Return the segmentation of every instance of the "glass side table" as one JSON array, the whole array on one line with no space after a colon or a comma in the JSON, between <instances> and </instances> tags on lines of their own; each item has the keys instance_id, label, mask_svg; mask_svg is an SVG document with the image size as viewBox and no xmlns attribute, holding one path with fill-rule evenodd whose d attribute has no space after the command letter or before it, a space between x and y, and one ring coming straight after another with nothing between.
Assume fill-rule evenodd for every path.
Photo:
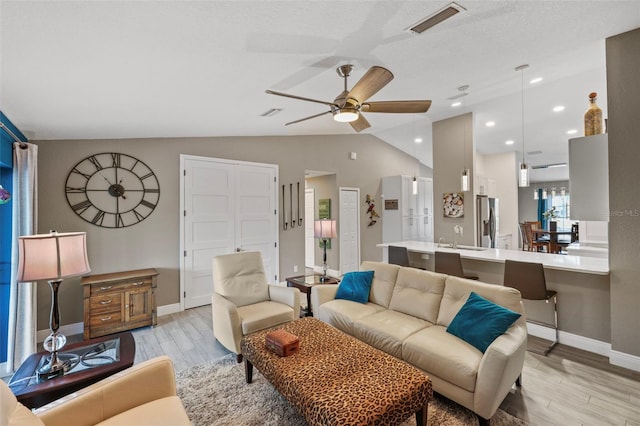
<instances>
[{"instance_id":1,"label":"glass side table","mask_svg":"<svg viewBox=\"0 0 640 426\"><path fill-rule=\"evenodd\" d=\"M31 355L24 361L12 377L8 384L17 399L28 408L37 408L96 382L133 365L135 354L135 342L131 333L127 332L83 341L66 346L61 354L76 354L77 361L63 375L46 380L38 380L36 373L37 369L46 362L50 352L42 351Z\"/></svg>"},{"instance_id":2,"label":"glass side table","mask_svg":"<svg viewBox=\"0 0 640 426\"><path fill-rule=\"evenodd\" d=\"M287 285L289 287L297 287L301 292L306 293L307 301L307 308L303 316L313 316L311 301L311 288L316 285L333 284L338 284L339 280L336 278L327 276L327 281L321 281L322 275L320 274L309 274L311 275L306 275L291 277L286 279Z\"/></svg>"}]
</instances>

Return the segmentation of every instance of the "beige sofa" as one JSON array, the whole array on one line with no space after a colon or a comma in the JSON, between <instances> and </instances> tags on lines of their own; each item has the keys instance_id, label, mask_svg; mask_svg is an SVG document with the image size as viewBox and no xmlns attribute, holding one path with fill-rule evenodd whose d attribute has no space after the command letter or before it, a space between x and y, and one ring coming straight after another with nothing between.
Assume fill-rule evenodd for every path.
<instances>
[{"instance_id":1,"label":"beige sofa","mask_svg":"<svg viewBox=\"0 0 640 426\"><path fill-rule=\"evenodd\" d=\"M113 426L119 425L124 426L168 426L191 425L184 408L176 393L175 376L172 362L168 357L162 356L141 363L33 411L19 403L7 385L0 379L0 425L21 426L86 426L90 425Z\"/></svg>"},{"instance_id":2,"label":"beige sofa","mask_svg":"<svg viewBox=\"0 0 640 426\"><path fill-rule=\"evenodd\" d=\"M412 268L377 262L364 261L359 270L374 270L374 276L367 304L335 298L338 285L313 286L312 291L312 305L317 318L349 334L426 372L431 378L435 391L475 412L482 424L487 424L521 373L526 349L527 331L520 292L515 289ZM523 315L506 332L494 340L484 353L445 330L473 291L486 299Z\"/></svg>"}]
</instances>

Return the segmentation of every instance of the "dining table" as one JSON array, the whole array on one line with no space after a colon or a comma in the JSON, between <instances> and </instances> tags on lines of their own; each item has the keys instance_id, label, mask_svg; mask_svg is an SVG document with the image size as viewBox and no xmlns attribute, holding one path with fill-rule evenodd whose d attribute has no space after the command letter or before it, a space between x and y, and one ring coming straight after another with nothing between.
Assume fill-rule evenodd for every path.
<instances>
[{"instance_id":1,"label":"dining table","mask_svg":"<svg viewBox=\"0 0 640 426\"><path fill-rule=\"evenodd\" d=\"M547 235L549 238L549 252L554 254L559 253L561 248L563 244L558 240L558 235L571 235L572 233L571 229L565 230L561 229L551 230L547 229L533 228L532 233L537 237Z\"/></svg>"}]
</instances>

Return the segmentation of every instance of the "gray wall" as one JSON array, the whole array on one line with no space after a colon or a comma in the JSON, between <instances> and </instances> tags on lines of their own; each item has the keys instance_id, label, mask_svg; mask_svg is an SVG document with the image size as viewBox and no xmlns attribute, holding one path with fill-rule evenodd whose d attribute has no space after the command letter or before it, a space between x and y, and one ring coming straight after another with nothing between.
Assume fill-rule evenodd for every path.
<instances>
[{"instance_id":1,"label":"gray wall","mask_svg":"<svg viewBox=\"0 0 640 426\"><path fill-rule=\"evenodd\" d=\"M433 172L434 194L434 241L437 242L441 236L448 242L453 241L454 235L453 229L455 225L462 225L464 229L463 237L457 241L461 245L474 245L475 225L475 203L473 191L464 192L464 218L444 218L443 213L442 202L444 193L460 192L461 186L461 175L463 167L463 149L466 157L466 164L470 171L471 176L475 176L473 157L474 153L473 134L473 116L471 112L433 123ZM463 142L466 137L466 144Z\"/></svg>"},{"instance_id":2,"label":"gray wall","mask_svg":"<svg viewBox=\"0 0 640 426\"><path fill-rule=\"evenodd\" d=\"M640 310L638 306L640 298L640 193L637 186L640 181L640 169L637 162L640 157L640 85L638 81L640 65L640 28L606 39L608 109L609 177L609 206L610 210L609 235L610 266L612 350L640 357Z\"/></svg>"},{"instance_id":3,"label":"gray wall","mask_svg":"<svg viewBox=\"0 0 640 426\"><path fill-rule=\"evenodd\" d=\"M96 274L151 267L159 270L157 301L159 306L179 303L179 220L180 216L179 157L183 154L275 164L279 165L279 183L304 182L304 170L321 170L335 173L336 186L359 187L363 198L366 193L380 195L380 177L414 172L417 160L371 135L338 135L331 136L224 137L220 138L172 138L104 140L57 140L33 141L39 145L39 219L38 232L42 233L54 229L60 232L86 231L88 235L88 251L92 272ZM92 154L111 151L128 154L140 159L149 165L158 177L161 189L159 204L153 213L141 223L124 229L105 229L89 224L78 217L67 204L64 187L68 173L77 162ZM304 226L285 231L280 228L280 278L294 275L293 265L304 266ZM60 291L61 324L83 322L82 292L78 278L65 280ZM367 228L364 198L361 207L361 260L381 260L381 250L375 246L382 241L382 223ZM38 290L38 329L47 329L50 306L50 292L47 283L40 283ZM350 151L357 152L357 160L349 160ZM337 196L332 207L337 212Z\"/></svg>"},{"instance_id":4,"label":"gray wall","mask_svg":"<svg viewBox=\"0 0 640 426\"><path fill-rule=\"evenodd\" d=\"M339 189L336 184L336 175L326 175L314 178L309 178L306 180L307 188L314 188L315 207L314 219L318 220L319 199L331 199L331 219L337 220L338 228L340 223L339 216ZM328 270L339 270L339 248L338 239L336 238L331 240L331 244L327 248L327 266ZM314 266L321 266L323 259L323 249L320 240L315 241L314 260Z\"/></svg>"}]
</instances>

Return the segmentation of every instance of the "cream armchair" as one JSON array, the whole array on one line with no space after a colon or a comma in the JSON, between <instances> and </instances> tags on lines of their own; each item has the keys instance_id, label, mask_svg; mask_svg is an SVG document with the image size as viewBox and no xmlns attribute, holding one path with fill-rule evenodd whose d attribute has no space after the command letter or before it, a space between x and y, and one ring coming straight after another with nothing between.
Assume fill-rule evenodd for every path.
<instances>
[{"instance_id":1,"label":"cream armchair","mask_svg":"<svg viewBox=\"0 0 640 426\"><path fill-rule=\"evenodd\" d=\"M162 356L141 363L33 411L33 412L18 402L8 386L0 379L0 426L80 426L91 425L114 426L118 425L127 426L168 426L191 425L184 408L176 393L175 376L172 362L168 357Z\"/></svg>"},{"instance_id":2,"label":"cream armchair","mask_svg":"<svg viewBox=\"0 0 640 426\"><path fill-rule=\"evenodd\" d=\"M232 254L217 256L213 258L213 279L214 291L212 297L213 331L217 340L229 350L237 354L238 363L242 361L242 357L240 345L241 338L245 335L292 321L300 317L300 294L298 289L294 288L275 285L269 285L265 274L262 256L260 252L240 252Z\"/></svg>"}]
</instances>

